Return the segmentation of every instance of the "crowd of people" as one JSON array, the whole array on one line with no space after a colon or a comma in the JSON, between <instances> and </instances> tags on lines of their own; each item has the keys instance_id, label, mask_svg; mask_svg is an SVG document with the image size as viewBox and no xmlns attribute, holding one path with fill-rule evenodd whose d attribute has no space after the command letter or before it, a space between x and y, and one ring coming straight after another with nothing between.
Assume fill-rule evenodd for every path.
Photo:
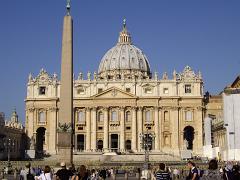
<instances>
[{"instance_id":1,"label":"crowd of people","mask_svg":"<svg viewBox=\"0 0 240 180\"><path fill-rule=\"evenodd\" d=\"M141 179L164 180L178 180L182 179L189 180L240 180L240 166L236 163L231 162L227 162L224 167L219 167L217 160L214 159L209 161L208 165L208 169L203 170L196 166L196 164L192 161L188 161L187 166L187 172L186 170L168 167L164 163L160 163L157 170L147 170L147 175L145 176L143 170L142 172L138 171L139 175L136 179ZM52 168L46 165L43 169L39 167L35 168L32 168L30 163L27 163L24 169L21 170L20 175L20 180L81 180L104 180L107 178L111 179L115 179L116 172L113 168L107 169L104 168L100 169L90 169L92 170L87 169L85 165L82 165L76 169L74 166L67 168L65 162L60 163L61 168L56 171Z\"/></svg>"},{"instance_id":2,"label":"crowd of people","mask_svg":"<svg viewBox=\"0 0 240 180\"><path fill-rule=\"evenodd\" d=\"M155 173L155 177L153 177L157 180L176 180L180 179L191 180L240 180L240 168L239 164L231 162L227 162L224 167L218 167L218 161L215 159L213 159L209 161L208 165L208 169L204 170L202 170L196 166L195 162L189 161L187 164L189 170L187 175L184 175L184 173L179 171L178 169L174 169L172 172L170 168L166 168L165 164L160 162L159 166L159 170Z\"/></svg>"}]
</instances>

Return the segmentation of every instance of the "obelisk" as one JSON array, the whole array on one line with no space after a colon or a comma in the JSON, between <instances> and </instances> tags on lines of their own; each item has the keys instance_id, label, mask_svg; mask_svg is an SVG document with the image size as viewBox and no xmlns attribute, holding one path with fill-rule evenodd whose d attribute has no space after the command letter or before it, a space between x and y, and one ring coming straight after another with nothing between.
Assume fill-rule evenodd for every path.
<instances>
[{"instance_id":1,"label":"obelisk","mask_svg":"<svg viewBox=\"0 0 240 180\"><path fill-rule=\"evenodd\" d=\"M62 51L61 74L60 99L59 112L58 133L58 157L60 161L64 161L68 164L72 164L73 160L73 131L72 132L73 126L73 22L72 18L70 14L70 0L67 0L67 13L64 17L63 27L62 46Z\"/></svg>"}]
</instances>

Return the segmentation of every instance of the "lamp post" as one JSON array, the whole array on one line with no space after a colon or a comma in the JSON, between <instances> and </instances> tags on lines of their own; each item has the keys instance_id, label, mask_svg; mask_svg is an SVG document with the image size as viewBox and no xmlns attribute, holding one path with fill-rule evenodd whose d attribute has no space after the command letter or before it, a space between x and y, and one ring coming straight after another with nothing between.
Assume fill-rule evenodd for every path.
<instances>
[{"instance_id":1,"label":"lamp post","mask_svg":"<svg viewBox=\"0 0 240 180\"><path fill-rule=\"evenodd\" d=\"M154 134L150 133L149 132L149 127L147 124L146 129L146 133L141 133L140 136L142 143L142 148L144 148L145 159L144 160L144 167L143 165L144 170L148 170L149 166L149 153L150 149L149 147L152 143L150 140L149 142L150 138L151 138L152 142L154 138L155 138Z\"/></svg>"},{"instance_id":2,"label":"lamp post","mask_svg":"<svg viewBox=\"0 0 240 180\"><path fill-rule=\"evenodd\" d=\"M12 166L10 160L10 152L13 145L14 147L14 142L9 138L7 138L4 143L4 146L7 147L7 151L8 155L7 156L8 160L7 167L7 172L10 173L12 169Z\"/></svg>"}]
</instances>

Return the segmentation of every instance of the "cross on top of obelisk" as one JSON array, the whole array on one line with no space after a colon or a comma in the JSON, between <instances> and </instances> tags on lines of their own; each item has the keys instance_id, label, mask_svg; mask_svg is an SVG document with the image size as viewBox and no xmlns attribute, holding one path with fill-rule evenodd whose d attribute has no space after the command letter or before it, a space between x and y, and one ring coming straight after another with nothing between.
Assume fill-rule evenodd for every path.
<instances>
[{"instance_id":1,"label":"cross on top of obelisk","mask_svg":"<svg viewBox=\"0 0 240 180\"><path fill-rule=\"evenodd\" d=\"M70 1L72 0L67 0L67 6L66 4L67 12L68 17L70 14L70 7L71 9Z\"/></svg>"}]
</instances>

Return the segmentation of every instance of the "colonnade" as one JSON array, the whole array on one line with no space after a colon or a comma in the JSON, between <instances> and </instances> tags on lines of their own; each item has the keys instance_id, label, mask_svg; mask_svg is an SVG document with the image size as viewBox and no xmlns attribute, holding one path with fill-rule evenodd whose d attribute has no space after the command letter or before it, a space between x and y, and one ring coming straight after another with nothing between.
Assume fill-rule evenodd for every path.
<instances>
[{"instance_id":1,"label":"colonnade","mask_svg":"<svg viewBox=\"0 0 240 180\"><path fill-rule=\"evenodd\" d=\"M119 134L119 145L118 150L122 152L126 151L126 140L131 140L131 150L134 152L141 151L142 149L141 144L141 140L140 136L144 133L146 133L147 122L144 122L144 107L132 107L130 108L120 107L118 112L120 113L120 119L116 120L120 123L119 124L116 131L112 132L110 128L111 118L109 117L110 111L112 107L104 107L98 110L96 107L90 108L85 108L86 119L85 130L81 133L82 132L75 133L75 144L77 144L77 137L78 133L80 134L84 134L85 138L84 137L85 145L85 151L97 151L97 141L99 140L98 135L99 132L98 127L98 112L102 110L104 118L102 124L103 122L103 151L108 151L112 148L109 142L111 134ZM151 126L151 133L154 134L154 141L153 145L154 145L153 149L159 152L160 148L160 136L161 132L160 121L161 111L159 111L159 107L154 107L156 108L151 107L152 116L151 117L151 121L149 125ZM131 119L130 123L131 128L130 132L131 134L131 138L126 139L126 111L130 111L131 113Z\"/></svg>"}]
</instances>

